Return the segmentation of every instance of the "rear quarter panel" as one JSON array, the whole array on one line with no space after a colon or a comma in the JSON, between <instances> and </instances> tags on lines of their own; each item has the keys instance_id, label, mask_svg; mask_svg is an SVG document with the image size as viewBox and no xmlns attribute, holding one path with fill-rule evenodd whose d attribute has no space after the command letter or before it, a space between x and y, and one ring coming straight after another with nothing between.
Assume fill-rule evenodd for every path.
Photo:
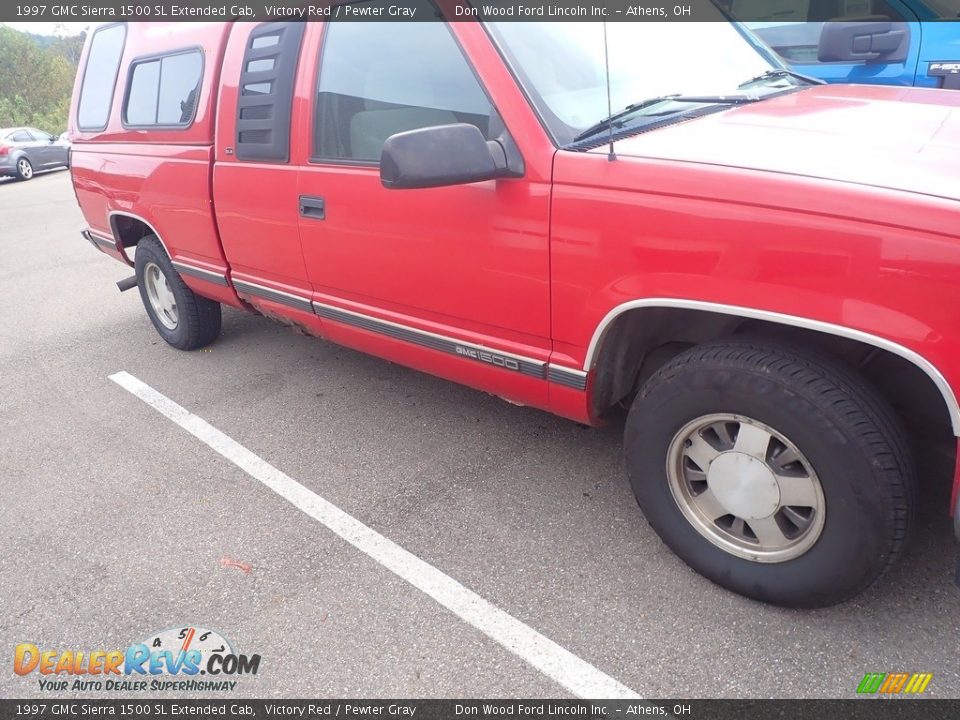
<instances>
[{"instance_id":1,"label":"rear quarter panel","mask_svg":"<svg viewBox=\"0 0 960 720\"><path fill-rule=\"evenodd\" d=\"M73 147L71 171L78 202L91 229L110 235L114 233L117 214L139 217L156 231L172 259L184 260L203 268L223 273L227 266L218 237L211 192L211 178L217 90L226 40L232 25L223 23L129 23L107 127L101 131L84 131L77 126L76 113L90 42L85 45L74 90L69 124ZM203 71L194 122L183 129L136 129L123 127L122 110L132 62L139 58L188 48L199 48L203 55ZM191 287L205 295L211 295L210 283L184 278ZM237 304L231 292L217 299Z\"/></svg>"}]
</instances>

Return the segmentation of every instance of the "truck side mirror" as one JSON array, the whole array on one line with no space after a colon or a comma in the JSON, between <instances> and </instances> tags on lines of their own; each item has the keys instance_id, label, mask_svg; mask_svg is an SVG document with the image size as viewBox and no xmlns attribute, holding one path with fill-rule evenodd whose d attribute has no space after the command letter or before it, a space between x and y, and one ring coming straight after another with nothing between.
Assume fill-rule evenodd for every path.
<instances>
[{"instance_id":1,"label":"truck side mirror","mask_svg":"<svg viewBox=\"0 0 960 720\"><path fill-rule=\"evenodd\" d=\"M818 58L820 62L902 62L906 61L909 44L909 32L906 23L894 22L884 16L873 16L854 21L829 21L824 23L819 41Z\"/></svg>"},{"instance_id":2,"label":"truck side mirror","mask_svg":"<svg viewBox=\"0 0 960 720\"><path fill-rule=\"evenodd\" d=\"M476 126L462 123L423 128L394 134L387 139L381 152L380 175L383 186L389 189L410 189L446 186L478 182L513 175L507 170L503 150L497 141L487 141Z\"/></svg>"}]
</instances>

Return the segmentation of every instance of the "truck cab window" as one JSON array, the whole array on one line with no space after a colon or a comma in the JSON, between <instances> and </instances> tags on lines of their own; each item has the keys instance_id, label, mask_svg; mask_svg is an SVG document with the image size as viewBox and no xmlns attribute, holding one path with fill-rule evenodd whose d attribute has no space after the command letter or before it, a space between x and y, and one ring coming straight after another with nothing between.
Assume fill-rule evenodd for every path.
<instances>
[{"instance_id":1,"label":"truck cab window","mask_svg":"<svg viewBox=\"0 0 960 720\"><path fill-rule=\"evenodd\" d=\"M196 106L196 100L202 73L202 60L200 51L187 51L139 62L132 66L130 79L124 109L124 123L133 126L187 126L191 124Z\"/></svg>"},{"instance_id":2,"label":"truck cab window","mask_svg":"<svg viewBox=\"0 0 960 720\"><path fill-rule=\"evenodd\" d=\"M960 0L928 0L928 4L932 10L936 13L939 18L951 20L960 18Z\"/></svg>"},{"instance_id":3,"label":"truck cab window","mask_svg":"<svg viewBox=\"0 0 960 720\"><path fill-rule=\"evenodd\" d=\"M419 128L456 123L474 124L487 136L492 106L444 22L391 23L387 22L344 22L329 24L324 38L314 120L314 156L319 159L338 159L378 163L385 140L394 134ZM426 17L436 11L425 3L419 12ZM378 2L359 4L374 6L383 4Z\"/></svg>"},{"instance_id":4,"label":"truck cab window","mask_svg":"<svg viewBox=\"0 0 960 720\"><path fill-rule=\"evenodd\" d=\"M77 122L80 129L102 130L107 124L114 95L115 85L126 34L126 25L118 24L97 29L91 40L81 86L77 114Z\"/></svg>"}]
</instances>

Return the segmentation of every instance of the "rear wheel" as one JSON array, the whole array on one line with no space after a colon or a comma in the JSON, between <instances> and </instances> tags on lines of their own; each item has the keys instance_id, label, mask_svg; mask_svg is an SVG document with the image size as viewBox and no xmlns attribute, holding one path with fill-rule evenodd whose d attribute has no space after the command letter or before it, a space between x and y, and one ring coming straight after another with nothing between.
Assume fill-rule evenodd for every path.
<instances>
[{"instance_id":1,"label":"rear wheel","mask_svg":"<svg viewBox=\"0 0 960 720\"><path fill-rule=\"evenodd\" d=\"M774 345L744 340L698 346L678 356L649 380L633 403L625 433L626 456L632 487L646 518L665 542L694 569L724 587L752 598L785 606L810 607L830 605L852 597L876 581L898 555L906 538L912 503L912 469L900 423L881 397L850 370L830 360Z\"/></svg>"},{"instance_id":2,"label":"rear wheel","mask_svg":"<svg viewBox=\"0 0 960 720\"><path fill-rule=\"evenodd\" d=\"M33 166L26 157L21 157L16 164L16 175L19 180L28 180L32 178L34 174Z\"/></svg>"},{"instance_id":3,"label":"rear wheel","mask_svg":"<svg viewBox=\"0 0 960 720\"><path fill-rule=\"evenodd\" d=\"M209 344L218 336L221 326L221 307L219 303L196 295L183 281L172 265L162 245L156 237L151 235L144 238L138 243L135 256L136 275L141 299L154 327L167 343L181 350L193 350Z\"/></svg>"}]
</instances>

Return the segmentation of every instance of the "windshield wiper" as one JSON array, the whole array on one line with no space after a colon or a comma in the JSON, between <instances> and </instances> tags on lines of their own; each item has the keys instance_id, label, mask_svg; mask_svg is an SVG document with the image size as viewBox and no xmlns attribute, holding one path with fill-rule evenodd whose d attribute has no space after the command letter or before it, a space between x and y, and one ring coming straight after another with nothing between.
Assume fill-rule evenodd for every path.
<instances>
[{"instance_id":1,"label":"windshield wiper","mask_svg":"<svg viewBox=\"0 0 960 720\"><path fill-rule=\"evenodd\" d=\"M648 99L638 103L632 104L600 121L580 133L572 141L576 143L614 126L622 126L624 119L650 107L662 103L669 102L695 104L718 104L739 105L760 101L762 97L751 95L713 95L697 96L693 95L671 94ZM678 110L674 112L682 112Z\"/></svg>"},{"instance_id":2,"label":"windshield wiper","mask_svg":"<svg viewBox=\"0 0 960 720\"><path fill-rule=\"evenodd\" d=\"M744 82L738 86L738 89L743 89L755 83L766 80L788 77L800 80L812 85L818 85L827 84L824 80L810 76L785 68L771 69Z\"/></svg>"}]
</instances>

